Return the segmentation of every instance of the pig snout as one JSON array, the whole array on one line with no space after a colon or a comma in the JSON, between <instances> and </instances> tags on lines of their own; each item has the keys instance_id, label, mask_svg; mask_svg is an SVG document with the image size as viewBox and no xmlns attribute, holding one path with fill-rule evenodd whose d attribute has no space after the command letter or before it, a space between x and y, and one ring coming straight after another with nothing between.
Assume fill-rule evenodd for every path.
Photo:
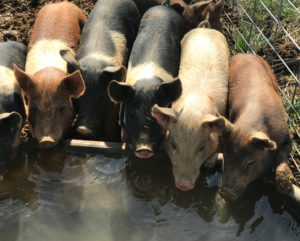
<instances>
[{"instance_id":1,"label":"pig snout","mask_svg":"<svg viewBox=\"0 0 300 241\"><path fill-rule=\"evenodd\" d=\"M226 187L221 187L220 191L219 192L222 197L223 198L227 201L229 201L233 202L237 200L239 196L230 188Z\"/></svg>"},{"instance_id":2,"label":"pig snout","mask_svg":"<svg viewBox=\"0 0 300 241\"><path fill-rule=\"evenodd\" d=\"M176 184L176 188L180 189L182 191L188 191L194 189L194 186L190 184Z\"/></svg>"},{"instance_id":3,"label":"pig snout","mask_svg":"<svg viewBox=\"0 0 300 241\"><path fill-rule=\"evenodd\" d=\"M81 135L86 137L90 137L94 136L94 134L92 130L86 126L85 125L81 125L76 128L76 132Z\"/></svg>"},{"instance_id":4,"label":"pig snout","mask_svg":"<svg viewBox=\"0 0 300 241\"><path fill-rule=\"evenodd\" d=\"M53 138L49 136L44 136L46 137L42 137L39 142L39 146L44 149L52 148L56 145L56 141Z\"/></svg>"},{"instance_id":5,"label":"pig snout","mask_svg":"<svg viewBox=\"0 0 300 241\"><path fill-rule=\"evenodd\" d=\"M154 155L152 148L146 145L142 145L138 147L137 146L135 153L135 155L139 158L145 159L149 158Z\"/></svg>"},{"instance_id":6,"label":"pig snout","mask_svg":"<svg viewBox=\"0 0 300 241\"><path fill-rule=\"evenodd\" d=\"M188 191L194 189L194 185L189 182L186 180L185 181L181 183L177 183L175 184L176 188L180 189L182 191Z\"/></svg>"}]
</instances>

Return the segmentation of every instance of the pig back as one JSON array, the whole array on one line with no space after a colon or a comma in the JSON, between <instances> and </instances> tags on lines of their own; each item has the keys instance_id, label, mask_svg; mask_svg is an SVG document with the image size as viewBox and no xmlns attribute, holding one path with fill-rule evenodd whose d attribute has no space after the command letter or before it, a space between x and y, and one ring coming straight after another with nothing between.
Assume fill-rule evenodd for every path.
<instances>
[{"instance_id":1,"label":"pig back","mask_svg":"<svg viewBox=\"0 0 300 241\"><path fill-rule=\"evenodd\" d=\"M136 73L132 70L139 65L146 63L152 63L160 69L168 73L170 80L178 75L178 70L180 59L180 42L186 30L184 22L181 16L175 10L162 6L156 6L149 9L144 15L141 22L137 37L134 43L132 51L130 56L129 63L128 73L126 82L134 84Z\"/></svg>"},{"instance_id":2,"label":"pig back","mask_svg":"<svg viewBox=\"0 0 300 241\"><path fill-rule=\"evenodd\" d=\"M140 13L132 0L112 0L114 1L99 0L91 12L83 30L80 42L80 47L76 56L79 60L85 56L96 52L105 56L116 57L113 59L118 59L119 65L127 65L128 59L134 41L136 37L140 20Z\"/></svg>"},{"instance_id":3,"label":"pig back","mask_svg":"<svg viewBox=\"0 0 300 241\"><path fill-rule=\"evenodd\" d=\"M60 40L68 44L68 46L77 51L80 39L81 30L83 26L87 20L81 9L71 2L63 1L64 2L50 3L46 5L39 11L33 27L32 33L30 39L28 46L29 51L37 41L44 39Z\"/></svg>"},{"instance_id":4,"label":"pig back","mask_svg":"<svg viewBox=\"0 0 300 241\"><path fill-rule=\"evenodd\" d=\"M250 54L238 54L232 58L230 62L229 85L228 105L229 113L229 120L236 123L249 130L263 130L272 140L276 141L278 146L287 139L289 139L289 134L287 126L287 121L283 104L279 93L276 79L270 67L263 58Z\"/></svg>"},{"instance_id":5,"label":"pig back","mask_svg":"<svg viewBox=\"0 0 300 241\"><path fill-rule=\"evenodd\" d=\"M19 68L24 69L27 49L25 45L21 43L13 41L9 41L7 42L1 42L0 45L0 66L4 66L12 70L13 70L13 64L16 64Z\"/></svg>"},{"instance_id":6,"label":"pig back","mask_svg":"<svg viewBox=\"0 0 300 241\"><path fill-rule=\"evenodd\" d=\"M224 115L226 110L228 87L229 49L224 35L217 31L212 29L197 28L192 30L185 35L181 42L181 55L179 77L182 83L183 92L182 95L178 101L185 99L185 97L193 92L209 96L214 100L218 111L220 114Z\"/></svg>"}]
</instances>

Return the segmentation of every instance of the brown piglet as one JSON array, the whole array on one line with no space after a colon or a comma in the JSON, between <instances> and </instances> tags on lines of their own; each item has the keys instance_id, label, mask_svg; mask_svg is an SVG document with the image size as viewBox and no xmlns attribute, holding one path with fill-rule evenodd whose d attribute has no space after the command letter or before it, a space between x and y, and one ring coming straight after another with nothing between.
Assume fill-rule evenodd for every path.
<instances>
[{"instance_id":1,"label":"brown piglet","mask_svg":"<svg viewBox=\"0 0 300 241\"><path fill-rule=\"evenodd\" d=\"M275 175L276 185L280 193L285 194L289 192L293 176L287 164L288 156L291 149L291 144L284 107L281 100L278 90L277 82L271 68L263 58L249 54L238 54L232 58L230 62L229 83L229 120L224 118L224 125L219 127L222 134L220 140L220 149L223 153L224 158L222 175L221 180L220 193L223 198L230 201L235 201L241 196L251 182L268 174L274 169Z\"/></svg>"},{"instance_id":2,"label":"brown piglet","mask_svg":"<svg viewBox=\"0 0 300 241\"><path fill-rule=\"evenodd\" d=\"M221 20L221 16L224 5L224 0L219 0L215 3L213 0L209 0L193 2L191 4L187 4L181 0L170 0L170 7L176 10L180 14L181 14L186 22L191 28L195 28L198 24L207 19L209 23L211 28L219 31L223 33L223 29Z\"/></svg>"},{"instance_id":3,"label":"brown piglet","mask_svg":"<svg viewBox=\"0 0 300 241\"><path fill-rule=\"evenodd\" d=\"M59 140L63 138L73 121L73 109L72 98L78 98L85 92L85 85L79 70L67 76L67 64L60 54L60 50L68 49L74 56L79 44L81 29L87 19L81 10L75 4L65 1L63 2L48 4L41 9L38 14L35 22L29 44L29 49L26 60L25 72L14 65L14 73L19 85L22 90L26 107L29 126L32 136L36 138L41 148L50 148L56 145Z\"/></svg>"}]
</instances>

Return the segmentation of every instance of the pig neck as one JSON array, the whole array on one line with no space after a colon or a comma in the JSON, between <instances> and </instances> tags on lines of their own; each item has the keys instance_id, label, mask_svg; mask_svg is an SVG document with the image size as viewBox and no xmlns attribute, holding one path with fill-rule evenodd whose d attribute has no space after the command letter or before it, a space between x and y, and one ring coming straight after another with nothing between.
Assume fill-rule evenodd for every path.
<instances>
[{"instance_id":1,"label":"pig neck","mask_svg":"<svg viewBox=\"0 0 300 241\"><path fill-rule=\"evenodd\" d=\"M34 44L28 53L26 61L25 71L29 74L33 75L37 72L45 68L49 67L53 67L58 69L67 74L67 64L65 60L60 56L60 50L70 50L74 57L75 55L74 51L68 46L68 44L60 40L41 39Z\"/></svg>"},{"instance_id":2,"label":"pig neck","mask_svg":"<svg viewBox=\"0 0 300 241\"><path fill-rule=\"evenodd\" d=\"M89 35L85 37L85 42L82 41L84 44L80 46L80 49L76 57L78 59L89 59L93 60L106 62L110 63L115 66L120 66L124 65L125 58L123 57L127 55L126 39L124 35L120 33L115 31L110 31L108 30L104 32L111 37L109 39L107 36L103 37L99 37L97 33L89 33Z\"/></svg>"},{"instance_id":3,"label":"pig neck","mask_svg":"<svg viewBox=\"0 0 300 241\"><path fill-rule=\"evenodd\" d=\"M258 131L266 133L268 135L275 130L270 130L266 122L268 118L261 112L263 102L258 102L254 100L252 102L251 100L245 105L238 106L242 109L236 109L235 111L231 111L229 119L234 124L233 135L236 140L242 144L247 142L249 138L254 132Z\"/></svg>"},{"instance_id":4,"label":"pig neck","mask_svg":"<svg viewBox=\"0 0 300 241\"><path fill-rule=\"evenodd\" d=\"M192 119L198 120L195 122L199 124L199 120L201 120L206 114L216 115L216 108L213 101L209 96L202 92L192 91L188 93L183 93L183 94L172 106L173 109L179 112L180 112L180 120L185 121L183 120L189 121Z\"/></svg>"},{"instance_id":5,"label":"pig neck","mask_svg":"<svg viewBox=\"0 0 300 241\"><path fill-rule=\"evenodd\" d=\"M160 79L164 81L171 81L174 77L169 73L167 71L160 67L155 63L151 61L141 64L140 64L134 67L133 68L130 62L129 65L127 75L126 82L132 85L133 85L139 80L149 80L149 81L154 78Z\"/></svg>"},{"instance_id":6,"label":"pig neck","mask_svg":"<svg viewBox=\"0 0 300 241\"><path fill-rule=\"evenodd\" d=\"M172 106L176 111L180 111L182 109L187 110L195 115L211 114L215 115L218 109L223 109L223 106L218 107L213 99L217 97L215 93L217 88L218 88L215 84L217 80L213 81L215 77L213 73L209 72L202 71L201 68L196 68L192 67L184 70L180 72L179 77L182 83L182 94L180 98Z\"/></svg>"}]
</instances>

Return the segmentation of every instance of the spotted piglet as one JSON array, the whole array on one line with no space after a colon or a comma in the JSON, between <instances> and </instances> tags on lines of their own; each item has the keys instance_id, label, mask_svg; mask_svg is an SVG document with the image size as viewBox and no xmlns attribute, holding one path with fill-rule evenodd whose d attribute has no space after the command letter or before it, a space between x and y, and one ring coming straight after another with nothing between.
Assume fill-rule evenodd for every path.
<instances>
[{"instance_id":1,"label":"spotted piglet","mask_svg":"<svg viewBox=\"0 0 300 241\"><path fill-rule=\"evenodd\" d=\"M21 91L18 86L13 71L13 64L17 65L19 68L24 69L27 48L22 44L14 41L0 42L0 154L0 173L2 173L3 169L9 160L13 158L16 149L20 142L20 135L25 119L25 110L22 98Z\"/></svg>"},{"instance_id":2,"label":"spotted piglet","mask_svg":"<svg viewBox=\"0 0 300 241\"><path fill-rule=\"evenodd\" d=\"M169 105L179 97L181 93L181 84L179 79L177 78L180 58L180 41L185 32L185 26L183 20L179 14L174 10L164 6L156 6L149 9L142 18L138 34L133 46L129 61L126 82L122 83L113 80L108 87L108 92L112 100L116 102L121 102L120 121L123 133L123 139L128 142L134 154L140 158L149 158L159 151L164 137L164 131L158 124L151 114L151 109L155 103L165 107Z\"/></svg>"}]
</instances>

